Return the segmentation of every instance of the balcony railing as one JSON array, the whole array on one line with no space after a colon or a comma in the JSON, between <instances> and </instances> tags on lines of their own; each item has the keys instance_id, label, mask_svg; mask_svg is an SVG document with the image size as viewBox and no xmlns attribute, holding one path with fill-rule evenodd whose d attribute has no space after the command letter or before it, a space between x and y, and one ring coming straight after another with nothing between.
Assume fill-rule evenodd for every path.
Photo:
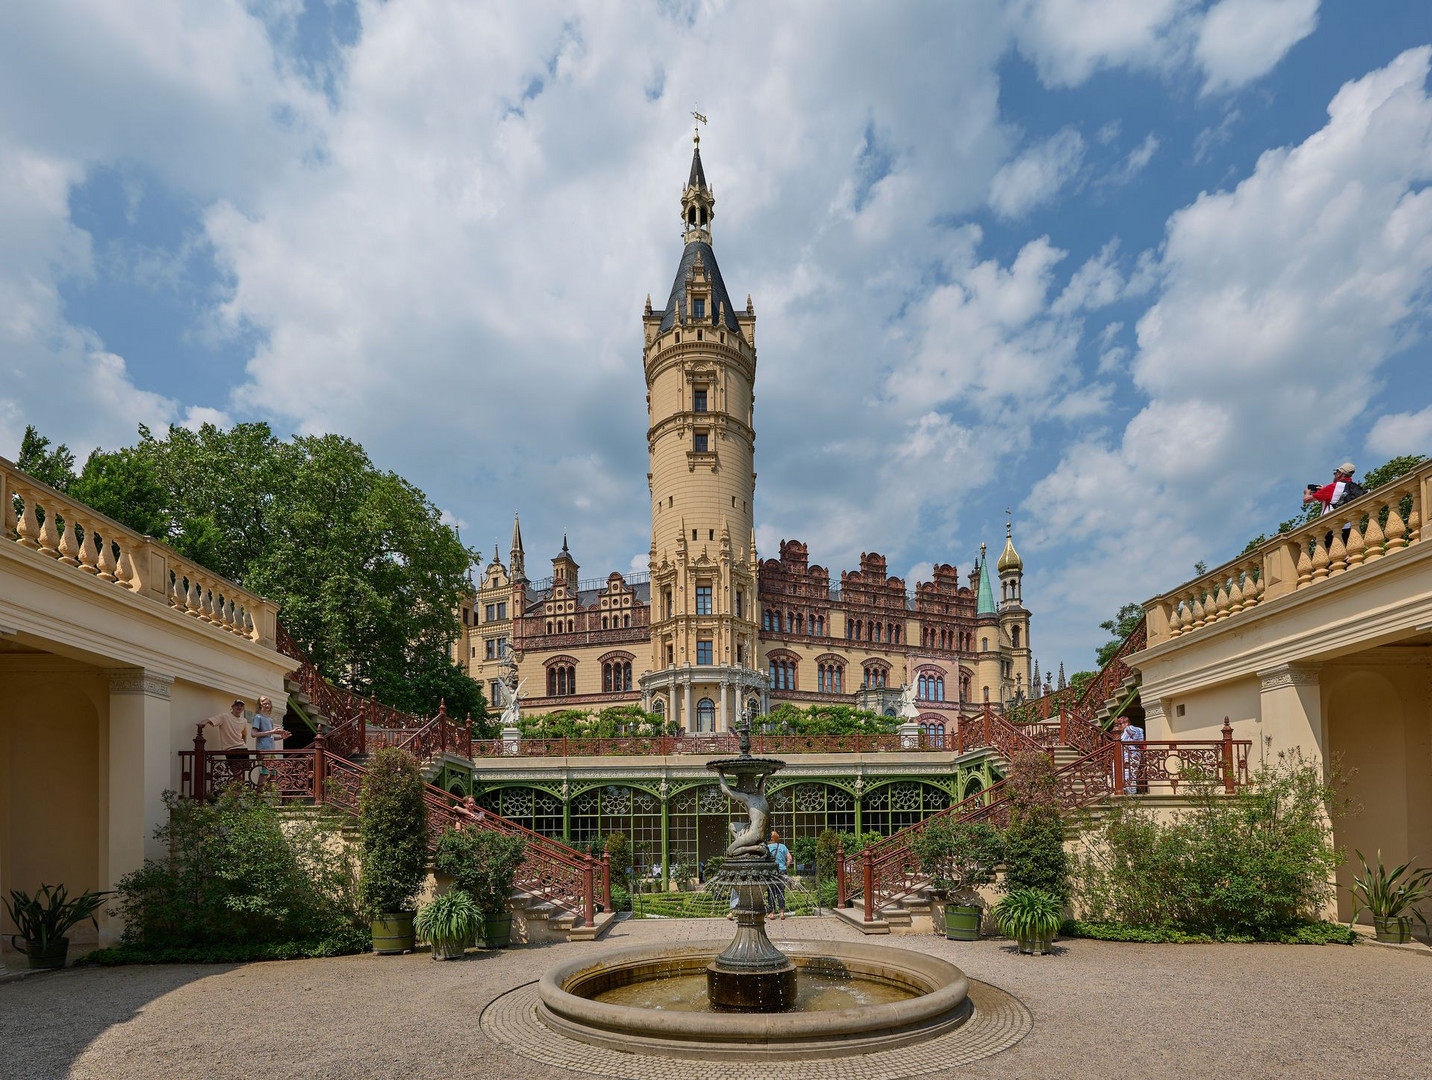
<instances>
[{"instance_id":1,"label":"balcony railing","mask_svg":"<svg viewBox=\"0 0 1432 1080\"><path fill-rule=\"evenodd\" d=\"M6 459L0 458L0 536L97 580L162 605L222 631L271 649L275 648L278 606L184 558L161 541L138 533L27 475Z\"/></svg>"},{"instance_id":2,"label":"balcony railing","mask_svg":"<svg viewBox=\"0 0 1432 1080\"><path fill-rule=\"evenodd\" d=\"M669 736L649 736L495 739L472 741L473 758L524 757L653 756L734 754L740 752L735 732ZM783 735L752 735L751 752L758 754L826 754L954 751L955 737L920 732L903 735L898 733L813 736Z\"/></svg>"},{"instance_id":3,"label":"balcony railing","mask_svg":"<svg viewBox=\"0 0 1432 1080\"><path fill-rule=\"evenodd\" d=\"M1146 603L1150 647L1236 617L1278 597L1318 586L1347 574L1352 574L1421 541L1427 500L1432 489L1432 462L1431 458L1412 471L1311 522L1269 540L1257 548Z\"/></svg>"}]
</instances>

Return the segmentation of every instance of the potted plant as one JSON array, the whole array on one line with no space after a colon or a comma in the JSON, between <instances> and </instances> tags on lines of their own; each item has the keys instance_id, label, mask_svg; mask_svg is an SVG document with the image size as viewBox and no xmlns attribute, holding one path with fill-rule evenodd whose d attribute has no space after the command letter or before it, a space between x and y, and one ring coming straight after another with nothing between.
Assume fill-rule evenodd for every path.
<instances>
[{"instance_id":1,"label":"potted plant","mask_svg":"<svg viewBox=\"0 0 1432 1080\"><path fill-rule=\"evenodd\" d=\"M994 909L995 919L1002 933L1015 939L1020 953L1047 954L1052 951L1052 941L1062 919L1062 901L1050 893L1036 889L1019 889L1010 893Z\"/></svg>"},{"instance_id":2,"label":"potted plant","mask_svg":"<svg viewBox=\"0 0 1432 1080\"><path fill-rule=\"evenodd\" d=\"M362 857L361 900L372 922L374 952L381 954L395 954L414 949L413 905L425 875L427 855L425 786L414 757L402 749L384 747L370 756L359 796L359 823Z\"/></svg>"},{"instance_id":3,"label":"potted plant","mask_svg":"<svg viewBox=\"0 0 1432 1080\"><path fill-rule=\"evenodd\" d=\"M1355 905L1349 926L1364 909L1372 915L1376 940L1383 942L1406 943L1410 941L1413 916L1427 929L1428 923L1420 908L1432 892L1432 868L1411 869L1408 862L1388 871L1378 850L1376 869L1371 868L1360 851L1356 852L1363 869L1363 876L1353 876L1353 890Z\"/></svg>"},{"instance_id":4,"label":"potted plant","mask_svg":"<svg viewBox=\"0 0 1432 1080\"><path fill-rule=\"evenodd\" d=\"M942 817L932 822L916 836L913 846L923 872L930 876L933 893L945 903L945 935L950 940L978 940L984 903L976 889L994 881L996 869L1003 856L1003 839L999 828L987 823L954 821Z\"/></svg>"},{"instance_id":5,"label":"potted plant","mask_svg":"<svg viewBox=\"0 0 1432 1080\"><path fill-rule=\"evenodd\" d=\"M434 868L438 874L452 879L452 890L464 893L471 898L481 915L481 936L486 947L499 948L510 944L511 918L510 901L516 875L526 857L526 842L520 837L471 828L445 830L439 840L434 859Z\"/></svg>"},{"instance_id":6,"label":"potted plant","mask_svg":"<svg viewBox=\"0 0 1432 1080\"><path fill-rule=\"evenodd\" d=\"M68 931L87 918L99 929L95 913L109 891L88 891L70 899L65 885L51 886L42 884L34 897L21 890L11 890L10 899L3 903L18 933L11 935L11 945L20 951L19 941L23 940L29 967L33 969L57 969L65 966L69 942Z\"/></svg>"},{"instance_id":7,"label":"potted plant","mask_svg":"<svg viewBox=\"0 0 1432 1080\"><path fill-rule=\"evenodd\" d=\"M432 946L432 955L434 960L461 959L464 955L466 946L472 941L482 924L482 913L470 895L458 889L451 889L425 904L417 913L415 927Z\"/></svg>"}]
</instances>

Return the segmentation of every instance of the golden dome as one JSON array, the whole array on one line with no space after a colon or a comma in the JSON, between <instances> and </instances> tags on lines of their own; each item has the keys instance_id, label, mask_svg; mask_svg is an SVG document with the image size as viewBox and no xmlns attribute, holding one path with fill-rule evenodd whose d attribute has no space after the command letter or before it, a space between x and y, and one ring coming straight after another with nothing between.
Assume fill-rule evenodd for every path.
<instances>
[{"instance_id":1,"label":"golden dome","mask_svg":"<svg viewBox=\"0 0 1432 1080\"><path fill-rule=\"evenodd\" d=\"M1022 560L1015 549L1012 542L1012 525L1007 520L1006 531L1006 542L996 564L997 571L1002 574L1008 571L1017 571L1022 572L1023 568Z\"/></svg>"}]
</instances>

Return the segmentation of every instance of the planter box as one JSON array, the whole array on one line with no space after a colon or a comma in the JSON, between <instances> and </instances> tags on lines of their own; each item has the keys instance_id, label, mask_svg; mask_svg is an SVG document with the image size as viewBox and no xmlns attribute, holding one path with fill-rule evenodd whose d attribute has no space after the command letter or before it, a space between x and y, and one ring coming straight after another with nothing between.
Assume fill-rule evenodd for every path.
<instances>
[{"instance_id":1,"label":"planter box","mask_svg":"<svg viewBox=\"0 0 1432 1080\"><path fill-rule=\"evenodd\" d=\"M413 924L414 912L399 912L380 915L371 921L374 952L380 955L394 955L413 950L416 944L415 933Z\"/></svg>"}]
</instances>

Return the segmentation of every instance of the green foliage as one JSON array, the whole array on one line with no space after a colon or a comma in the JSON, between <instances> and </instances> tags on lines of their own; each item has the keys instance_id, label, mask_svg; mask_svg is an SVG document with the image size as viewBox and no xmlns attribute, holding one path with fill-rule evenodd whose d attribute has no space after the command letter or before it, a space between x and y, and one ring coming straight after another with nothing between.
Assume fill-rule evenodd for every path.
<instances>
[{"instance_id":1,"label":"green foliage","mask_svg":"<svg viewBox=\"0 0 1432 1080\"><path fill-rule=\"evenodd\" d=\"M998 827L982 822L961 822L946 817L933 820L915 837L913 848L924 872L931 876L933 887L945 889L962 898L969 896L980 886L994 882L997 867L1003 858L1004 846L1003 837Z\"/></svg>"},{"instance_id":2,"label":"green foliage","mask_svg":"<svg viewBox=\"0 0 1432 1080\"><path fill-rule=\"evenodd\" d=\"M560 710L552 713L522 717L520 727L523 737L538 738L614 738L626 735L654 737L675 734L680 726L674 721L667 721L661 714L644 712L638 705L608 706L595 714L587 710L576 709Z\"/></svg>"},{"instance_id":3,"label":"green foliage","mask_svg":"<svg viewBox=\"0 0 1432 1080\"><path fill-rule=\"evenodd\" d=\"M404 750L390 747L378 750L369 758L359 797L359 822L362 856L361 901L370 918L410 909L425 876L427 808L424 799L424 784L416 760Z\"/></svg>"},{"instance_id":4,"label":"green foliage","mask_svg":"<svg viewBox=\"0 0 1432 1080\"><path fill-rule=\"evenodd\" d=\"M1043 891L1066 903L1069 897L1069 861L1064 845L1064 825L1057 796L1054 765L1048 755L1036 752L1014 754L1007 778L1010 802L1009 824L1004 833L1005 848L1006 886L1009 890L1034 889Z\"/></svg>"},{"instance_id":5,"label":"green foliage","mask_svg":"<svg viewBox=\"0 0 1432 1080\"><path fill-rule=\"evenodd\" d=\"M1075 700L1081 699L1090 684L1100 675L1100 671L1080 671L1074 673L1069 679L1069 687Z\"/></svg>"},{"instance_id":6,"label":"green foliage","mask_svg":"<svg viewBox=\"0 0 1432 1080\"><path fill-rule=\"evenodd\" d=\"M450 659L450 646L461 630L456 613L472 557L424 494L395 474L377 469L358 443L332 435L277 439L265 423L246 423L227 430L207 424L194 431L172 425L161 439L142 426L137 447L91 454L79 479L73 477L73 455L29 429L22 445L20 466L135 529L158 537L203 566L278 602L288 629L326 676L354 691L420 715L433 716L443 698L452 717L472 715L479 734L486 734L486 703L479 686Z\"/></svg>"},{"instance_id":7,"label":"green foliage","mask_svg":"<svg viewBox=\"0 0 1432 1080\"><path fill-rule=\"evenodd\" d=\"M1166 822L1129 800L1118 800L1096 832L1087 836L1077 872L1079 897L1087 920L1202 934L1222 940L1237 938L1266 940L1314 918L1331 893L1330 878L1341 860L1330 839L1329 819L1336 809L1334 787L1324 779L1320 765L1286 753L1254 773L1248 786L1226 796L1213 783L1191 780L1192 806Z\"/></svg>"},{"instance_id":8,"label":"green foliage","mask_svg":"<svg viewBox=\"0 0 1432 1080\"><path fill-rule=\"evenodd\" d=\"M632 866L632 850L627 835L623 832L613 832L606 836L602 849L609 858L609 870L614 875L624 875L629 872Z\"/></svg>"},{"instance_id":9,"label":"green foliage","mask_svg":"<svg viewBox=\"0 0 1432 1080\"><path fill-rule=\"evenodd\" d=\"M832 829L825 829L816 837L816 849L814 859L818 876L832 879L836 876L837 853L841 838L841 834Z\"/></svg>"},{"instance_id":10,"label":"green foliage","mask_svg":"<svg viewBox=\"0 0 1432 1080\"><path fill-rule=\"evenodd\" d=\"M75 459L73 454L65 444L60 444L51 451L49 438L42 437L33 425L27 425L16 460L17 467L43 483L63 492L67 490L74 477L73 470Z\"/></svg>"},{"instance_id":11,"label":"green foliage","mask_svg":"<svg viewBox=\"0 0 1432 1080\"><path fill-rule=\"evenodd\" d=\"M370 952L373 945L368 928L343 927L324 937L292 941L251 942L219 944L212 943L187 946L152 946L140 944L125 944L92 952L76 960L75 966L115 966L133 964L241 963L341 956Z\"/></svg>"},{"instance_id":12,"label":"green foliage","mask_svg":"<svg viewBox=\"0 0 1432 1080\"><path fill-rule=\"evenodd\" d=\"M800 867L808 867L816 864L818 840L816 836L806 835L792 839L789 847L796 865Z\"/></svg>"},{"instance_id":13,"label":"green foliage","mask_svg":"<svg viewBox=\"0 0 1432 1080\"><path fill-rule=\"evenodd\" d=\"M847 859L863 851L866 847L875 845L886 839L884 834L872 831L860 834L843 832L838 835L840 844Z\"/></svg>"},{"instance_id":14,"label":"green foliage","mask_svg":"<svg viewBox=\"0 0 1432 1080\"><path fill-rule=\"evenodd\" d=\"M753 732L771 734L788 734L803 737L831 736L861 734L886 734L895 732L901 722L898 717L885 717L875 712L837 704L815 704L803 709L787 703L780 703L768 714L752 718Z\"/></svg>"},{"instance_id":15,"label":"green foliage","mask_svg":"<svg viewBox=\"0 0 1432 1080\"><path fill-rule=\"evenodd\" d=\"M1365 473L1361 483L1369 491L1409 473L1426 459L1425 455L1414 454L1396 457L1376 468Z\"/></svg>"},{"instance_id":16,"label":"green foliage","mask_svg":"<svg viewBox=\"0 0 1432 1080\"><path fill-rule=\"evenodd\" d=\"M838 900L838 883L835 878L820 881L818 889L819 902L822 907L836 907Z\"/></svg>"},{"instance_id":17,"label":"green foliage","mask_svg":"<svg viewBox=\"0 0 1432 1080\"><path fill-rule=\"evenodd\" d=\"M526 857L526 841L519 837L471 828L460 830L449 828L439 838L434 857L434 869L439 874L452 878L453 890L471 896L481 913L496 914L506 910L510 901L516 875Z\"/></svg>"},{"instance_id":18,"label":"green foliage","mask_svg":"<svg viewBox=\"0 0 1432 1080\"><path fill-rule=\"evenodd\" d=\"M98 924L95 914L110 892L90 890L72 898L64 885L53 886L42 884L33 898L23 890L11 890L9 900L2 901L6 911L21 937L29 941L38 941L44 947L51 941L64 938L74 926L88 918L98 931Z\"/></svg>"},{"instance_id":19,"label":"green foliage","mask_svg":"<svg viewBox=\"0 0 1432 1080\"><path fill-rule=\"evenodd\" d=\"M1114 617L1099 624L1101 629L1113 635L1112 639L1096 649L1096 661L1101 670L1118 651L1124 641L1138 626L1144 615L1142 606L1134 601L1122 605Z\"/></svg>"},{"instance_id":20,"label":"green foliage","mask_svg":"<svg viewBox=\"0 0 1432 1080\"><path fill-rule=\"evenodd\" d=\"M613 912L624 912L633 910L631 892L623 885L612 882L610 889Z\"/></svg>"},{"instance_id":21,"label":"green foliage","mask_svg":"<svg viewBox=\"0 0 1432 1080\"><path fill-rule=\"evenodd\" d=\"M1060 897L1040 889L1030 888L1014 889L995 907L993 913L1000 931L1007 936L1024 940L1052 935L1060 927L1064 903Z\"/></svg>"},{"instance_id":22,"label":"green foliage","mask_svg":"<svg viewBox=\"0 0 1432 1080\"><path fill-rule=\"evenodd\" d=\"M1370 867L1360 850L1356 852L1363 871L1360 876L1354 876L1352 890L1355 903L1349 925L1364 909L1375 918L1390 919L1414 917L1427 929L1428 923L1420 908L1432 892L1432 868L1412 869L1407 861L1388 871L1378 850L1376 869Z\"/></svg>"},{"instance_id":23,"label":"green foliage","mask_svg":"<svg viewBox=\"0 0 1432 1080\"><path fill-rule=\"evenodd\" d=\"M433 899L419 909L414 921L415 930L428 942L437 945L450 945L463 943L474 937L483 924L483 913L470 893L455 888Z\"/></svg>"},{"instance_id":24,"label":"green foliage","mask_svg":"<svg viewBox=\"0 0 1432 1080\"><path fill-rule=\"evenodd\" d=\"M1167 927L1133 926L1121 923L1093 922L1066 919L1059 928L1062 936L1112 941L1183 944L1239 943L1260 940L1288 944L1326 945L1331 944L1357 944L1358 934L1343 924L1323 921L1301 922L1262 938L1231 936L1217 937L1207 933L1186 932Z\"/></svg>"},{"instance_id":25,"label":"green foliage","mask_svg":"<svg viewBox=\"0 0 1432 1080\"><path fill-rule=\"evenodd\" d=\"M114 912L125 921L123 944L141 951L233 949L257 949L351 937L363 920L358 906L356 869L341 838L342 823L336 814L316 812L283 820L275 807L258 796L235 787L208 804L182 800L172 792L165 795L169 817L154 833L168 855L161 859L150 859L120 880Z\"/></svg>"},{"instance_id":26,"label":"green foliage","mask_svg":"<svg viewBox=\"0 0 1432 1080\"><path fill-rule=\"evenodd\" d=\"M168 520L164 493L152 461L133 448L123 448L115 452L91 451L81 474L69 485L69 495L141 534L162 538L167 536Z\"/></svg>"}]
</instances>

